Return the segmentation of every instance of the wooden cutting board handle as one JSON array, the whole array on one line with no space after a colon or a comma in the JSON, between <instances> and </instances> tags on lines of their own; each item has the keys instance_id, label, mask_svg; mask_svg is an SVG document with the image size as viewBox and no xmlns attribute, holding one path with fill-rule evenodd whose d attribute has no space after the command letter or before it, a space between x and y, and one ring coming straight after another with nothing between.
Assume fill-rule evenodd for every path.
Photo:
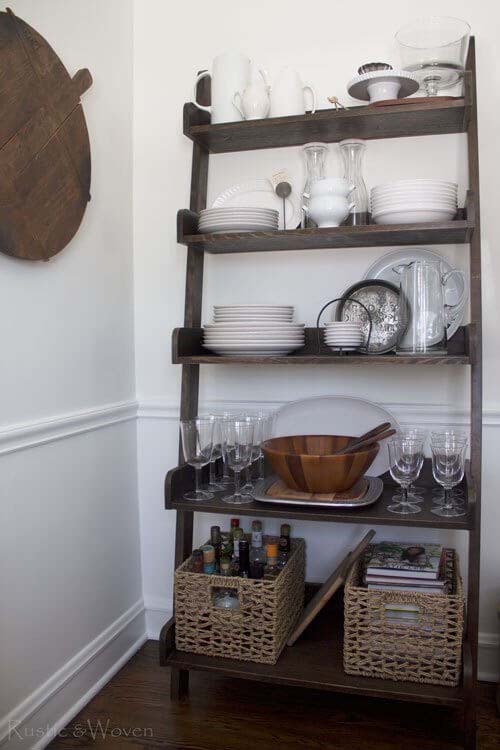
<instances>
[{"instance_id":1,"label":"wooden cutting board handle","mask_svg":"<svg viewBox=\"0 0 500 750\"><path fill-rule=\"evenodd\" d=\"M287 641L287 646L292 646L344 582L350 569L363 553L375 534L375 530L371 529L365 536L353 551L348 553L329 577L304 610L302 615L294 630L289 637Z\"/></svg>"},{"instance_id":2,"label":"wooden cutting board handle","mask_svg":"<svg viewBox=\"0 0 500 750\"><path fill-rule=\"evenodd\" d=\"M77 72L72 79L75 90L79 97L80 97L92 86L93 82L92 76L89 70L84 68L77 71Z\"/></svg>"}]
</instances>

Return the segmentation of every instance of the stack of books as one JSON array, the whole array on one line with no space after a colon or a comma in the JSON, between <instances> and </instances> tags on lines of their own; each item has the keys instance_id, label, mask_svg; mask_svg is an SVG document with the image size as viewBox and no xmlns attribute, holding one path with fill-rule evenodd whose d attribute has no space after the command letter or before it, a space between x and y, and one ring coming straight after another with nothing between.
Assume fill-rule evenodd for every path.
<instances>
[{"instance_id":1,"label":"stack of books","mask_svg":"<svg viewBox=\"0 0 500 750\"><path fill-rule=\"evenodd\" d=\"M453 551L445 549L440 544L418 543L381 542L370 547L365 562L364 583L369 590L404 592L444 595L450 593L450 584L448 564L453 558ZM412 604L394 602L385 605L386 617L396 620L415 622L419 620L419 606Z\"/></svg>"}]
</instances>

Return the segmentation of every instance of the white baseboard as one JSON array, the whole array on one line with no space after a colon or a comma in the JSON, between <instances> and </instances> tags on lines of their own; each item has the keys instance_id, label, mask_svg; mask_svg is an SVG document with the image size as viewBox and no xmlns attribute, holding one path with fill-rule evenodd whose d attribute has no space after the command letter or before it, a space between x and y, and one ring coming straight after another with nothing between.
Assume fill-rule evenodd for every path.
<instances>
[{"instance_id":1,"label":"white baseboard","mask_svg":"<svg viewBox=\"0 0 500 750\"><path fill-rule=\"evenodd\" d=\"M42 750L102 688L147 640L145 621L144 602L140 600L118 618L95 639L85 647L12 711L0 720L0 744L3 750Z\"/></svg>"},{"instance_id":2,"label":"white baseboard","mask_svg":"<svg viewBox=\"0 0 500 750\"><path fill-rule=\"evenodd\" d=\"M172 617L173 611L173 603L171 599L158 599L146 598L145 603L145 608L146 630L148 638L152 640L158 640L163 625Z\"/></svg>"}]
</instances>

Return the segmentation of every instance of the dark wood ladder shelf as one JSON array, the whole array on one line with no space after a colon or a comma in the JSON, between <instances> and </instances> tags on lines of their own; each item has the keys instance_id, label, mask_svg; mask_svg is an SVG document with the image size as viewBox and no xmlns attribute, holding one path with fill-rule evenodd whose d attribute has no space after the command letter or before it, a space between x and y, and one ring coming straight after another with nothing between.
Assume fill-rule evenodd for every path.
<instances>
[{"instance_id":1,"label":"dark wood ladder shelf","mask_svg":"<svg viewBox=\"0 0 500 750\"><path fill-rule=\"evenodd\" d=\"M172 363L185 365L204 364L230 365L239 364L254 365L258 364L273 365L308 365L345 366L353 365L362 366L389 365L470 365L469 346L469 326L459 328L448 344L448 352L443 355L400 356L395 354L371 355L352 353L339 354L331 351L323 342L318 352L318 328L305 328L305 347L285 356L266 356L262 355L242 356L219 356L202 347L203 328L175 328L172 335Z\"/></svg>"},{"instance_id":2,"label":"dark wood ladder shelf","mask_svg":"<svg viewBox=\"0 0 500 750\"><path fill-rule=\"evenodd\" d=\"M177 214L177 226L178 242L189 246L196 250L217 254L318 249L330 249L383 246L426 244L460 244L469 242L474 228L471 213L464 210L470 216L443 223L426 223L387 225L372 224L363 226L344 226L332 228L297 229L263 232L250 232L215 234L197 234L198 214L182 208Z\"/></svg>"},{"instance_id":3,"label":"dark wood ladder shelf","mask_svg":"<svg viewBox=\"0 0 500 750\"><path fill-rule=\"evenodd\" d=\"M426 460L418 484L426 489L423 499L422 512L410 517L397 515L388 511L387 506L398 489L388 474L383 476L384 488L382 495L376 503L365 508L344 510L327 508L300 506L287 506L267 504L257 501L243 505L233 506L223 501L227 491L216 491L214 500L199 502L191 502L184 499L184 493L194 489L194 470L185 464L169 471L165 481L165 509L180 511L191 511L214 514L233 514L263 518L284 518L292 520L305 520L338 523L350 523L375 525L468 530L472 528L474 521L475 490L470 474L464 479L461 486L468 501L468 515L454 518L443 518L431 513L432 504L432 490L436 486L432 479L430 461ZM208 474L205 469L205 481L208 481Z\"/></svg>"},{"instance_id":4,"label":"dark wood ladder shelf","mask_svg":"<svg viewBox=\"0 0 500 750\"><path fill-rule=\"evenodd\" d=\"M176 511L175 562L176 568L192 553L194 512L368 525L467 531L468 537L468 578L462 680L458 688L349 676L343 670L342 596L335 597L292 648L286 648L275 666L180 652L175 648L175 617L163 626L160 641L160 662L171 667L171 699L180 702L188 697L189 670L206 670L230 677L385 698L456 707L464 712L464 750L476 750L477 676L481 509L482 387L481 260L475 42L471 36L464 79L464 98L440 98L382 107L366 106L337 111L330 109L302 116L210 125L209 115L189 103L184 106L184 134L194 142L189 209L177 212L177 241L187 246L184 326L172 332L172 360L182 365L181 419L193 418L198 412L201 364L236 365L284 364L289 365L470 365L470 459L462 485L467 501L467 513L463 517L441 518L432 514L431 472L428 459L418 483L427 488L421 514L399 517L386 510L395 486L386 474L382 496L373 506L355 511L253 503L235 507L225 503L221 491L210 502L192 503L184 499L185 490L193 488L193 469L184 464L168 472L165 483L165 508ZM469 244L470 324L460 328L449 342L446 355L414 357L390 355L336 354L318 343L317 328L305 328L305 347L285 357L221 357L203 349L202 310L204 254L400 246ZM440 135L448 133L467 134L469 190L465 207L454 221L440 223L366 226L198 235L198 216L207 204L209 154L298 146L311 141L337 142L345 138L377 139ZM198 83L197 102L210 105L210 83L206 77Z\"/></svg>"},{"instance_id":5,"label":"dark wood ladder shelf","mask_svg":"<svg viewBox=\"0 0 500 750\"><path fill-rule=\"evenodd\" d=\"M190 103L184 104L184 135L211 153L222 153L261 149L297 146L311 141L336 142L349 137L376 139L456 133L466 132L470 109L470 95L464 98L449 100L438 99L434 102L419 102L417 97L409 104L385 107L361 106L336 111L332 108L301 116L274 118L211 125L207 114Z\"/></svg>"},{"instance_id":6,"label":"dark wood ladder shelf","mask_svg":"<svg viewBox=\"0 0 500 750\"><path fill-rule=\"evenodd\" d=\"M178 651L174 647L170 650L165 644L174 639L165 633L160 640L160 648L164 648L163 663L179 669L192 669L216 672L229 677L293 686L405 701L459 707L463 705L464 693L462 686L448 687L364 677L345 674L343 667L343 613L341 607L342 598L336 595L318 616L295 644L291 647L286 647L276 664L272 665L215 657Z\"/></svg>"}]
</instances>

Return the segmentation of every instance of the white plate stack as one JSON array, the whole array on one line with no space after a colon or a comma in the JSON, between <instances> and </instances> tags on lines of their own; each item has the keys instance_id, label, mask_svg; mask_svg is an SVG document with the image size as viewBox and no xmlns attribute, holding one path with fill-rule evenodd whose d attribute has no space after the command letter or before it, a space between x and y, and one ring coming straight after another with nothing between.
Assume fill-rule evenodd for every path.
<instances>
[{"instance_id":1,"label":"white plate stack","mask_svg":"<svg viewBox=\"0 0 500 750\"><path fill-rule=\"evenodd\" d=\"M243 207L222 207L205 209L200 212L198 231L203 234L210 233L242 232L247 231L277 231L279 227L279 213L276 209Z\"/></svg>"},{"instance_id":2,"label":"white plate stack","mask_svg":"<svg viewBox=\"0 0 500 750\"><path fill-rule=\"evenodd\" d=\"M283 356L304 346L305 339L304 324L293 324L294 307L286 305L244 305L224 306L216 305L214 309L214 323L204 326L203 346L219 355L234 356Z\"/></svg>"},{"instance_id":3,"label":"white plate stack","mask_svg":"<svg viewBox=\"0 0 500 750\"><path fill-rule=\"evenodd\" d=\"M326 324L324 330L324 339L326 344L334 351L338 351L341 349L344 351L352 351L364 346L364 337L361 324L352 322L337 321L333 321Z\"/></svg>"},{"instance_id":4,"label":"white plate stack","mask_svg":"<svg viewBox=\"0 0 500 750\"><path fill-rule=\"evenodd\" d=\"M374 187L371 192L371 209L373 221L379 224L391 224L450 221L454 218L457 212L457 196L458 184L450 181L437 179L416 179L412 180L400 180L387 183Z\"/></svg>"}]
</instances>

